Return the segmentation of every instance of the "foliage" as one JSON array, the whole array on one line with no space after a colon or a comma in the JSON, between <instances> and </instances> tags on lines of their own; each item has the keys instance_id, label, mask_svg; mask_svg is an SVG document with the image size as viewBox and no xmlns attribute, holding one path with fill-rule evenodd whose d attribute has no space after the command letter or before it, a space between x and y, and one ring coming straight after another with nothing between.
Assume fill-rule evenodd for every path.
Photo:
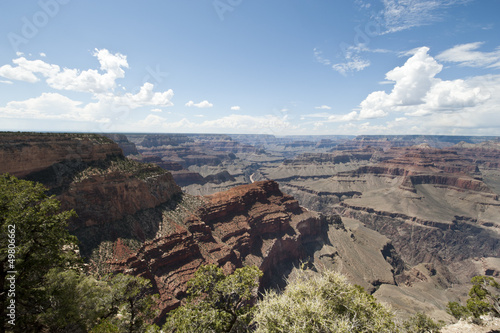
<instances>
[{"instance_id":1,"label":"foliage","mask_svg":"<svg viewBox=\"0 0 500 333\"><path fill-rule=\"evenodd\" d=\"M383 306L376 302L375 298L362 290L362 288L350 285L344 276L332 271L325 271L318 275L313 275L307 271L299 270L296 278L290 281L283 293L279 294L274 291L267 292L257 306L254 318L258 332L341 332L395 332L399 330L393 320L393 314Z\"/></svg>"},{"instance_id":2,"label":"foliage","mask_svg":"<svg viewBox=\"0 0 500 333\"><path fill-rule=\"evenodd\" d=\"M120 157L112 157L105 160L94 163L76 174L73 179L74 182L80 182L91 177L99 175L104 175L117 172L120 173L129 173L140 179L146 179L149 177L161 175L165 173L163 169L152 163L143 163L126 158Z\"/></svg>"},{"instance_id":3,"label":"foliage","mask_svg":"<svg viewBox=\"0 0 500 333\"><path fill-rule=\"evenodd\" d=\"M67 221L76 214L72 211L60 212L60 203L53 197L48 197L45 193L46 189L40 184L18 179L4 174L0 179L0 226L2 234L0 240L0 260L2 264L2 270L0 274L2 289L0 296L3 321L0 329L2 333L7 328L17 332L90 332L136 332L153 332L155 327L147 324L154 316L152 309L155 298L150 294L151 284L146 279L120 274L107 276L101 280L84 274L80 259L74 249L76 245L76 238L70 235L67 229ZM6 302L15 299L15 327L5 321ZM7 280L10 271L15 271L15 297L7 298L10 285ZM15 254L9 258L9 239L15 239Z\"/></svg>"},{"instance_id":4,"label":"foliage","mask_svg":"<svg viewBox=\"0 0 500 333\"><path fill-rule=\"evenodd\" d=\"M457 302L450 302L447 304L447 308L446 312L454 317L458 320L468 318L472 315L468 309L467 307L461 305Z\"/></svg>"},{"instance_id":5,"label":"foliage","mask_svg":"<svg viewBox=\"0 0 500 333\"><path fill-rule=\"evenodd\" d=\"M42 306L43 310L36 318L39 327L45 327L51 332L145 332L148 327L148 322L155 316L152 307L156 297L149 295L150 282L143 278L120 274L109 276L102 280L98 280L93 277L74 270L53 269L46 275L47 283L43 290L45 295Z\"/></svg>"},{"instance_id":6,"label":"foliage","mask_svg":"<svg viewBox=\"0 0 500 333\"><path fill-rule=\"evenodd\" d=\"M484 314L491 313L496 316L500 316L500 294L496 294L500 288L500 284L495 281L492 277L482 276L476 276L471 279L472 287L469 293L470 298L467 301L467 307L476 319L477 318Z\"/></svg>"},{"instance_id":7,"label":"foliage","mask_svg":"<svg viewBox=\"0 0 500 333\"><path fill-rule=\"evenodd\" d=\"M447 312L452 315L457 319L472 317L479 319L482 315L489 314L499 317L500 315L500 294L498 294L498 290L500 290L500 284L494 280L494 278L486 276L476 276L471 279L472 287L469 293L470 298L466 302L466 306L462 306L456 302L449 302L447 306Z\"/></svg>"},{"instance_id":8,"label":"foliage","mask_svg":"<svg viewBox=\"0 0 500 333\"><path fill-rule=\"evenodd\" d=\"M108 306L108 310L110 314L116 314L112 321L120 328L120 332L145 332L148 327L148 323L155 317L154 305L158 295L151 295L151 282L146 279L129 275L121 274L116 275L108 276L105 280L109 287L109 296L110 302Z\"/></svg>"},{"instance_id":9,"label":"foliage","mask_svg":"<svg viewBox=\"0 0 500 333\"><path fill-rule=\"evenodd\" d=\"M192 280L188 281L188 291L189 297L186 304L171 312L163 328L166 332L247 332L251 320L253 309L252 302L259 284L258 280L263 274L256 266L249 266L237 269L232 274L225 276L221 268L214 265L207 265L201 267L195 274Z\"/></svg>"},{"instance_id":10,"label":"foliage","mask_svg":"<svg viewBox=\"0 0 500 333\"><path fill-rule=\"evenodd\" d=\"M440 331L441 325L437 324L429 317L422 313L417 313L409 319L403 323L404 330L407 332L418 333L436 333Z\"/></svg>"},{"instance_id":11,"label":"foliage","mask_svg":"<svg viewBox=\"0 0 500 333\"><path fill-rule=\"evenodd\" d=\"M46 189L40 184L18 179L7 174L0 176L0 259L1 266L0 281L3 290L0 294L0 301L2 320L1 333L8 324L3 320L7 318L5 314L8 287L7 283L8 271L15 271L16 328L26 332L37 330L36 326L31 328L31 323L36 322L35 317L42 311L41 306L44 294L42 288L46 282L45 275L53 268L67 268L75 266L79 260L77 254L71 249L76 247L77 239L69 234L67 227L68 220L76 215L74 211L68 211L60 212L60 203L53 196L49 197L45 194ZM15 239L15 250L9 259L9 239Z\"/></svg>"}]
</instances>

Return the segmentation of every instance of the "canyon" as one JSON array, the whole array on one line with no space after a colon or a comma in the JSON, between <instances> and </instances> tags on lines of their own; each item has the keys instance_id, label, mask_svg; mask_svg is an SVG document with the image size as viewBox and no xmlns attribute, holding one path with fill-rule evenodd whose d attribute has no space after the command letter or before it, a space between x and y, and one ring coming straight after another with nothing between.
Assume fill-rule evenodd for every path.
<instances>
[{"instance_id":1,"label":"canyon","mask_svg":"<svg viewBox=\"0 0 500 333\"><path fill-rule=\"evenodd\" d=\"M236 158L223 160L218 164L206 165L186 164L185 169L205 177L226 171L233 177L224 182L185 182L182 187L185 192L195 195L205 195L228 189L241 184L262 180L275 180L283 192L292 195L303 206L327 216L339 216L346 232L362 232L370 235L366 243L384 239L392 254L385 261L391 263L390 278L364 277L363 270L369 271L374 265L365 259L370 256L351 243L344 247L344 254L337 251L343 241L336 239L336 250L328 255L312 256L312 262L335 268L372 292L379 299L388 303L403 313L425 312L437 319L450 320L444 310L447 301L461 301L467 297L468 283L471 277L482 274L499 277L500 268L498 264L500 215L500 170L498 166L500 147L498 137L413 136L307 137L274 138L270 136L228 136L225 141L238 140L247 145L254 145L259 150L234 152ZM210 140L200 140L199 143L210 149ZM355 247L356 255L349 253L349 247ZM382 247L377 253L384 252Z\"/></svg>"},{"instance_id":2,"label":"canyon","mask_svg":"<svg viewBox=\"0 0 500 333\"><path fill-rule=\"evenodd\" d=\"M420 311L436 319L451 320L445 309L447 301L464 301L469 287L468 282L472 276L482 274L500 278L500 142L498 138L411 136L386 137L374 136L350 137L341 136L276 138L272 136L189 134L122 134L0 133L0 171L43 183L62 203L63 209L75 209L79 217L70 222L70 230L80 240L80 251L90 270L99 275L115 272L124 272L148 278L160 296L158 321L180 304L186 295L186 283L201 265L214 262L228 273L244 265L257 265L264 273L260 289L284 287L288 276L297 268L335 269L405 316Z\"/></svg>"}]
</instances>

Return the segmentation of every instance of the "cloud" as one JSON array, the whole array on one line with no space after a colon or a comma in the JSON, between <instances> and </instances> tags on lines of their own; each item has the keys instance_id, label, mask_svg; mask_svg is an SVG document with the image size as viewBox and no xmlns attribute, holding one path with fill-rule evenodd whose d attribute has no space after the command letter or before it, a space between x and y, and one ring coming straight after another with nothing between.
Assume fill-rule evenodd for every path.
<instances>
[{"instance_id":1,"label":"cloud","mask_svg":"<svg viewBox=\"0 0 500 333\"><path fill-rule=\"evenodd\" d=\"M76 101L57 93L44 93L40 96L21 101L11 101L4 107L0 108L0 116L4 117L24 119L66 119L79 121L102 122L108 122L112 120L116 122L126 121L130 116L130 111L143 107L151 106L156 111L162 111L157 107L168 107L173 105L172 100L174 94L171 89L161 92L155 92L153 83L145 82L136 93L122 93L121 88L118 94L114 90L116 79L126 76L124 69L129 67L125 56L118 53L112 54L106 49L96 50L93 55L98 59L102 73L94 69L83 71L65 68L61 70L59 66L47 63L41 60L28 60L23 57L12 60L16 66L5 65L0 68L0 76L15 80L20 80L34 83L39 81L41 77L45 77L48 85L55 89L76 91L89 93L92 101L87 103ZM6 83L12 81L0 81Z\"/></svg>"},{"instance_id":2,"label":"cloud","mask_svg":"<svg viewBox=\"0 0 500 333\"><path fill-rule=\"evenodd\" d=\"M143 120L137 123L144 131L190 131L204 133L214 132L235 133L281 133L290 130L294 130L298 128L287 121L286 117L278 117L273 115L257 116L237 114L233 114L216 119L210 120L205 120L201 122L195 122L185 118L175 122L167 122L165 118L150 114Z\"/></svg>"},{"instance_id":3,"label":"cloud","mask_svg":"<svg viewBox=\"0 0 500 333\"><path fill-rule=\"evenodd\" d=\"M350 46L342 51L344 51L344 60L345 61L333 64L332 65L333 61L323 57L323 53L315 47L314 54L315 60L319 63L332 68L334 70L345 76L349 73L356 71L360 71L369 66L370 66L370 61L362 58L360 54L362 52L376 52L363 47Z\"/></svg>"},{"instance_id":4,"label":"cloud","mask_svg":"<svg viewBox=\"0 0 500 333\"><path fill-rule=\"evenodd\" d=\"M141 120L138 122L138 126L144 128L161 127L165 124L167 123L167 119L163 117L157 115L149 114L145 119Z\"/></svg>"},{"instance_id":5,"label":"cloud","mask_svg":"<svg viewBox=\"0 0 500 333\"><path fill-rule=\"evenodd\" d=\"M367 67L371 64L369 60L363 59L358 55L350 55L346 57L347 62L339 63L332 65L332 69L333 69L341 74L345 76L350 72L356 71L360 71Z\"/></svg>"},{"instance_id":6,"label":"cloud","mask_svg":"<svg viewBox=\"0 0 500 333\"><path fill-rule=\"evenodd\" d=\"M324 105L320 105L322 106L315 107L315 109L330 110L331 108L330 106Z\"/></svg>"},{"instance_id":7,"label":"cloud","mask_svg":"<svg viewBox=\"0 0 500 333\"><path fill-rule=\"evenodd\" d=\"M460 66L475 67L489 67L500 68L500 46L494 52L484 52L476 51L485 43L481 42L470 43L457 45L450 49L446 50L439 54L436 58L441 61L459 63Z\"/></svg>"},{"instance_id":8,"label":"cloud","mask_svg":"<svg viewBox=\"0 0 500 333\"><path fill-rule=\"evenodd\" d=\"M344 115L331 115L328 119L329 122L347 122L357 120L359 117L357 112L355 111L353 111L349 113Z\"/></svg>"},{"instance_id":9,"label":"cloud","mask_svg":"<svg viewBox=\"0 0 500 333\"><path fill-rule=\"evenodd\" d=\"M33 83L37 82L41 79L35 74L40 74L45 77L50 77L56 74L60 70L59 66L55 65L48 64L40 60L30 61L23 57L19 57L21 58L14 59L13 63L18 65L14 67L10 65L5 65L0 68L0 76L13 80L22 81Z\"/></svg>"},{"instance_id":10,"label":"cloud","mask_svg":"<svg viewBox=\"0 0 500 333\"><path fill-rule=\"evenodd\" d=\"M384 8L382 12L381 19L384 23L386 29L385 33L392 33L405 30L412 28L430 24L442 20L442 12L444 8L467 3L470 0L383 0L383 4Z\"/></svg>"},{"instance_id":11,"label":"cloud","mask_svg":"<svg viewBox=\"0 0 500 333\"><path fill-rule=\"evenodd\" d=\"M240 111L241 107L240 109L240 106L232 106L230 109L233 111Z\"/></svg>"},{"instance_id":12,"label":"cloud","mask_svg":"<svg viewBox=\"0 0 500 333\"><path fill-rule=\"evenodd\" d=\"M319 50L316 48L314 48L314 56L317 62L318 62L324 65L329 66L331 65L331 61L330 60L323 57L323 52Z\"/></svg>"},{"instance_id":13,"label":"cloud","mask_svg":"<svg viewBox=\"0 0 500 333\"><path fill-rule=\"evenodd\" d=\"M423 46L410 58L406 62L403 66L394 68L386 74L386 79L394 82L394 86L391 92L377 91L370 93L360 105L360 119L380 118L388 115L393 112L404 112L408 115L421 116L440 111L449 111L462 108L475 106L487 100L491 96L480 85L461 80L445 81L435 77L444 67L428 54L429 49Z\"/></svg>"},{"instance_id":14,"label":"cloud","mask_svg":"<svg viewBox=\"0 0 500 333\"><path fill-rule=\"evenodd\" d=\"M162 109L157 108L153 108L152 110L151 108L151 112L155 112L159 113L162 112Z\"/></svg>"},{"instance_id":15,"label":"cloud","mask_svg":"<svg viewBox=\"0 0 500 333\"><path fill-rule=\"evenodd\" d=\"M155 106L164 107L173 106L171 99L173 98L174 94L171 89L164 92L153 92L154 85L150 83L145 83L137 94L127 93L123 95L116 95L111 93L103 94L95 94L94 97L97 101L97 102L86 104L85 109L88 113L92 114L97 118L106 116L112 118L117 116L122 117L127 114L132 110L147 106Z\"/></svg>"},{"instance_id":16,"label":"cloud","mask_svg":"<svg viewBox=\"0 0 500 333\"><path fill-rule=\"evenodd\" d=\"M107 49L95 50L93 55L98 58L100 65L100 69L106 73L100 74L99 71L92 69L81 71L77 69L69 69L65 68L55 75L51 75L46 82L53 88L61 90L67 90L83 92L98 93L103 93L115 88L117 79L124 78L125 74L123 68L128 68L128 64L125 56L118 53L112 55Z\"/></svg>"},{"instance_id":17,"label":"cloud","mask_svg":"<svg viewBox=\"0 0 500 333\"><path fill-rule=\"evenodd\" d=\"M13 82L8 80L0 80L0 83L9 84L13 84Z\"/></svg>"},{"instance_id":18,"label":"cloud","mask_svg":"<svg viewBox=\"0 0 500 333\"><path fill-rule=\"evenodd\" d=\"M24 101L14 101L8 102L6 106L0 108L0 117L7 118L30 119L62 119L79 121L88 120L88 118L80 107L81 102L71 100L67 97L57 93L44 93L40 96L35 98L31 98Z\"/></svg>"},{"instance_id":19,"label":"cloud","mask_svg":"<svg viewBox=\"0 0 500 333\"><path fill-rule=\"evenodd\" d=\"M5 65L0 68L0 75L8 79L34 83L40 81L40 75L46 78L47 84L54 89L76 91L80 92L103 93L114 89L116 85L116 80L125 76L124 68L128 68L128 64L125 56L118 53L112 55L107 49L95 50L93 55L97 58L100 64L100 69L105 73L100 73L98 70L92 69L81 71L77 69L71 69L65 68L61 70L58 65L49 64L41 60L28 60L23 57L12 60L18 66Z\"/></svg>"},{"instance_id":20,"label":"cloud","mask_svg":"<svg viewBox=\"0 0 500 333\"><path fill-rule=\"evenodd\" d=\"M185 106L189 107L206 108L210 108L214 105L206 100L205 100L199 103L195 103L192 101L187 102L185 105Z\"/></svg>"}]
</instances>

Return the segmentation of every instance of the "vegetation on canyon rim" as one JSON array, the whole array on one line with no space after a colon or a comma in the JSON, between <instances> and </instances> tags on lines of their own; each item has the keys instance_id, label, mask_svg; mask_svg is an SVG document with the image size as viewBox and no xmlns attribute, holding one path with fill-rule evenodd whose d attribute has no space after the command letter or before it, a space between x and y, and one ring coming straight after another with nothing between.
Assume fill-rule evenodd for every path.
<instances>
[{"instance_id":1,"label":"vegetation on canyon rim","mask_svg":"<svg viewBox=\"0 0 500 333\"><path fill-rule=\"evenodd\" d=\"M120 274L105 277L99 280L85 272L82 262L75 250L78 240L67 231L68 219L77 216L73 210L60 212L60 202L53 196L49 197L45 194L46 190L41 184L19 179L8 175L0 175L0 261L1 265L0 278L1 287L0 301L2 320L0 331L29 332L140 332L146 329L150 320L154 315L152 308L154 297L150 293L150 282L142 278ZM9 226L15 226L15 253L9 257L8 236ZM15 302L15 326L7 322L7 302L11 303L12 298ZM7 293L11 289L11 281L7 280L9 271L15 271L15 295Z\"/></svg>"},{"instance_id":2,"label":"vegetation on canyon rim","mask_svg":"<svg viewBox=\"0 0 500 333\"><path fill-rule=\"evenodd\" d=\"M491 277L487 276L476 276L471 279L472 287L469 293L470 298L466 301L466 305L464 306L456 302L448 302L447 309L448 313L455 317L457 319L468 318L473 317L475 321L480 321L481 316L488 314L491 314L497 317L500 317L500 284Z\"/></svg>"},{"instance_id":3,"label":"vegetation on canyon rim","mask_svg":"<svg viewBox=\"0 0 500 333\"><path fill-rule=\"evenodd\" d=\"M146 279L121 274L109 275L99 279L86 272L76 250L77 239L67 231L67 221L76 215L73 211L60 212L60 202L46 195L46 190L42 185L3 174L0 178L0 220L1 226L0 251L2 291L0 297L3 320L0 331L39 332L159 332L158 326L150 324L155 315L154 305L157 300L151 293L151 283ZM241 267L228 276L216 265L208 265L200 268L188 285L189 296L183 306L171 312L163 328L165 332L438 332L439 326L423 314L419 314L402 323L397 321L392 312L359 287L350 285L345 277L331 271L315 272L299 270L281 293L267 290L258 301L257 289L262 272L254 266ZM474 315L497 310L499 297L489 290L500 287L492 278L476 277L470 294L472 301L467 303L467 310ZM6 321L6 312L8 283L6 279L9 266L7 235L9 225L15 225L16 315L16 327L10 326Z\"/></svg>"}]
</instances>

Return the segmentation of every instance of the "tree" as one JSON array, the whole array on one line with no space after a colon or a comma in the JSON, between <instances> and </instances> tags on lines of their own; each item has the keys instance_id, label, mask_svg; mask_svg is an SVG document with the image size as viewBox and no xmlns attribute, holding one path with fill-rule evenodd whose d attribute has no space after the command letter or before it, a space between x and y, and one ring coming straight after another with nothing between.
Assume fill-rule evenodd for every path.
<instances>
[{"instance_id":1,"label":"tree","mask_svg":"<svg viewBox=\"0 0 500 333\"><path fill-rule=\"evenodd\" d=\"M498 317L500 316L500 294L498 294L498 290L500 290L500 284L495 281L493 277L483 276L476 276L471 279L472 286L469 292L470 297L466 302L466 306L463 306L456 302L449 302L447 306L447 312L452 315L457 319L472 317L479 320L481 316L490 313Z\"/></svg>"},{"instance_id":2,"label":"tree","mask_svg":"<svg viewBox=\"0 0 500 333\"><path fill-rule=\"evenodd\" d=\"M149 321L154 317L153 305L156 296L151 294L151 282L143 278L120 274L106 276L102 281L84 273L81 260L75 251L77 239L68 232L67 223L70 218L77 215L72 211L60 212L60 202L45 194L46 189L40 184L23 180L3 174L0 178L0 259L2 266L0 277L2 288L0 295L2 318L1 333L7 329L18 332L39 332L43 331L56 332L139 332L154 331L155 326L149 325ZM10 319L5 312L7 305L14 304L14 321L10 323L5 319Z\"/></svg>"},{"instance_id":3,"label":"tree","mask_svg":"<svg viewBox=\"0 0 500 333\"><path fill-rule=\"evenodd\" d=\"M469 293L470 298L467 301L467 307L474 317L478 318L482 315L489 313L491 313L496 316L500 316L500 294L498 294L498 290L500 290L500 284L495 281L492 277L482 276L476 276L471 279L472 287Z\"/></svg>"},{"instance_id":4,"label":"tree","mask_svg":"<svg viewBox=\"0 0 500 333\"><path fill-rule=\"evenodd\" d=\"M34 332L40 329L36 321L36 317L41 311L43 292L43 287L46 281L45 275L53 268L66 268L74 266L80 260L72 248L76 247L77 239L68 233L67 226L68 220L76 215L74 211L60 211L60 204L54 196L48 197L45 193L46 189L40 184L19 179L6 174L0 176L0 261L1 265L0 282L2 289L0 293L0 313L2 317L2 323L0 332L5 332L6 327L25 332ZM7 302L14 305L14 322L8 323L7 311Z\"/></svg>"},{"instance_id":5,"label":"tree","mask_svg":"<svg viewBox=\"0 0 500 333\"><path fill-rule=\"evenodd\" d=\"M461 305L457 302L448 302L446 312L456 318L457 320L469 318L472 314L470 312L467 308L467 307Z\"/></svg>"},{"instance_id":6,"label":"tree","mask_svg":"<svg viewBox=\"0 0 500 333\"><path fill-rule=\"evenodd\" d=\"M155 316L156 312L154 309L158 294L151 294L151 282L144 278L123 274L110 275L103 280L109 285L110 301L108 308L109 313L105 318L110 318L110 322L115 324L120 330L120 332L144 332L150 327L149 323Z\"/></svg>"},{"instance_id":7,"label":"tree","mask_svg":"<svg viewBox=\"0 0 500 333\"><path fill-rule=\"evenodd\" d=\"M172 311L169 315L163 329L168 332L247 332L252 318L253 305L252 301L255 297L262 273L255 265L236 269L234 273L226 276L221 269L215 265L207 265L201 267L195 274L192 280L188 281L188 300L184 305Z\"/></svg>"},{"instance_id":8,"label":"tree","mask_svg":"<svg viewBox=\"0 0 500 333\"><path fill-rule=\"evenodd\" d=\"M109 275L101 280L74 270L53 269L47 275L47 283L44 288L45 296L44 311L38 315L37 321L51 332L133 332L146 332L149 327L149 322L154 318L155 312L153 308L157 295L150 295L151 282L143 278L123 274Z\"/></svg>"},{"instance_id":9,"label":"tree","mask_svg":"<svg viewBox=\"0 0 500 333\"><path fill-rule=\"evenodd\" d=\"M319 274L314 274L310 271L298 270L296 278L289 281L285 290L280 294L274 291L268 291L257 305L254 320L257 327L256 332L295 332L299 333L312 332L395 332L399 330L393 320L393 314L387 309L376 301L374 297L368 294L360 287L350 285L345 277L333 271L324 271Z\"/></svg>"}]
</instances>

